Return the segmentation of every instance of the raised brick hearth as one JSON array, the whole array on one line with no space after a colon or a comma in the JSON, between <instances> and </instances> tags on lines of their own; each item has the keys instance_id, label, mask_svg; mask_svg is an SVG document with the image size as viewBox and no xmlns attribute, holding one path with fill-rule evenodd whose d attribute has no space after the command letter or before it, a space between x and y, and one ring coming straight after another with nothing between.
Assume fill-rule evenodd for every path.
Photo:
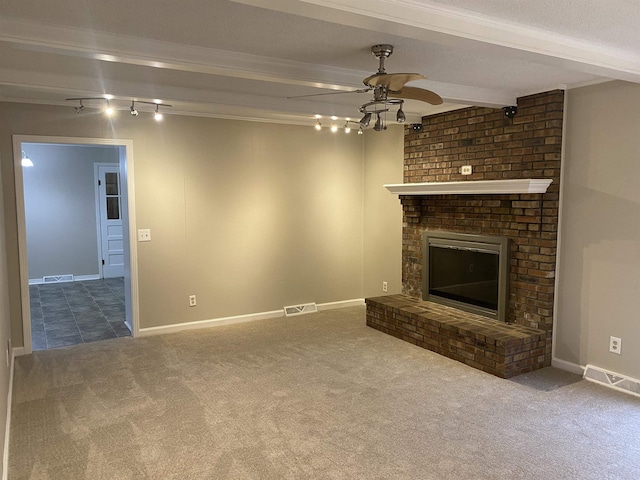
<instances>
[{"instance_id":1,"label":"raised brick hearth","mask_svg":"<svg viewBox=\"0 0 640 480\"><path fill-rule=\"evenodd\" d=\"M367 325L390 335L435 352L502 378L508 378L543 367L545 363L546 332L542 330L490 320L483 317L431 302L426 302L404 295L391 295L367 299Z\"/></svg>"},{"instance_id":2,"label":"raised brick hearth","mask_svg":"<svg viewBox=\"0 0 640 480\"><path fill-rule=\"evenodd\" d=\"M474 107L423 117L421 131L416 131L410 126L405 127L404 183L494 180L536 178L552 179L551 184L546 193L542 194L400 195L403 211L402 282L404 295L422 300L422 234L426 230L508 237L511 241L507 324L499 325L496 329L526 327L545 333L543 360L537 358L533 368L550 365L551 359L561 153L564 93L560 90L518 98L518 111L513 119L506 118L502 109ZM462 165L472 165L473 175L462 176L458 171Z\"/></svg>"}]
</instances>

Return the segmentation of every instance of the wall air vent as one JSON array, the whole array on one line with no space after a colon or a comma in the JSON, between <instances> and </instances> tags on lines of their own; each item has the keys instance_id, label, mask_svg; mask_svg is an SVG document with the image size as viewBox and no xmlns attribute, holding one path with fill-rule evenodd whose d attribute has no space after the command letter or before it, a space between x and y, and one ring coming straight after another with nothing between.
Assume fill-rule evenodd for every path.
<instances>
[{"instance_id":1,"label":"wall air vent","mask_svg":"<svg viewBox=\"0 0 640 480\"><path fill-rule=\"evenodd\" d=\"M284 308L285 316L291 316L300 315L304 314L317 312L317 305L314 303L305 304L294 306L285 306Z\"/></svg>"},{"instance_id":2,"label":"wall air vent","mask_svg":"<svg viewBox=\"0 0 640 480\"><path fill-rule=\"evenodd\" d=\"M43 279L43 283L54 283L69 282L73 282L75 277L71 274L66 274L64 275L60 275L44 276Z\"/></svg>"},{"instance_id":3,"label":"wall air vent","mask_svg":"<svg viewBox=\"0 0 640 480\"><path fill-rule=\"evenodd\" d=\"M640 397L640 381L623 375L613 373L592 365L586 365L583 378L589 381L603 385L610 388L614 389Z\"/></svg>"}]
</instances>

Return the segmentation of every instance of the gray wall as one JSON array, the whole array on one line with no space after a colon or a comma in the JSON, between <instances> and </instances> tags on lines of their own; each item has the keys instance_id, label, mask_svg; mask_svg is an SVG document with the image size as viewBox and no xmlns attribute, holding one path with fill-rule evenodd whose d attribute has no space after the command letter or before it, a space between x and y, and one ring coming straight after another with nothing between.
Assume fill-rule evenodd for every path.
<instances>
[{"instance_id":1,"label":"gray wall","mask_svg":"<svg viewBox=\"0 0 640 480\"><path fill-rule=\"evenodd\" d=\"M556 344L556 355L558 359L582 365L590 364L640 379L640 318L638 314L638 303L640 291L640 190L640 85L618 82L612 82L568 91L567 124L562 216ZM622 355L616 355L608 351L610 336L622 337Z\"/></svg>"},{"instance_id":2,"label":"gray wall","mask_svg":"<svg viewBox=\"0 0 640 480\"><path fill-rule=\"evenodd\" d=\"M23 149L34 163L33 167L23 169L29 279L41 279L46 275L72 274L77 275L95 275L99 274L94 177L94 163L118 162L118 148L110 146L97 147L41 144L23 144Z\"/></svg>"},{"instance_id":3,"label":"gray wall","mask_svg":"<svg viewBox=\"0 0 640 480\"><path fill-rule=\"evenodd\" d=\"M120 115L112 121L99 114L76 115L70 107L61 107L4 103L0 109L0 141L8 240L7 250L14 342L22 345L15 202L11 134L133 139L137 228L151 228L152 242L138 244L140 323L141 328L276 310L300 302L328 303L363 297L363 136L319 132L312 128L167 115L161 125L148 118ZM189 294L198 295L198 307L188 308Z\"/></svg>"},{"instance_id":4,"label":"gray wall","mask_svg":"<svg viewBox=\"0 0 640 480\"><path fill-rule=\"evenodd\" d=\"M0 432L5 432L7 419L6 415L7 411L7 404L9 389L9 369L6 364L5 359L5 348L7 348L7 341L11 336L11 328L9 302L9 291L7 271L7 261L5 237L4 205L2 179L2 174L0 171L0 344L2 353L0 356ZM5 434L0 434L0 451L4 451ZM2 466L0 466L0 475L2 472ZM0 155L1 159L5 155Z\"/></svg>"},{"instance_id":5,"label":"gray wall","mask_svg":"<svg viewBox=\"0 0 640 480\"><path fill-rule=\"evenodd\" d=\"M389 129L381 132L367 131L365 135L364 168L364 262L363 289L365 297L370 297L402 292L402 207L397 195L392 195L382 185L403 182L404 136L403 126L397 125L389 125ZM382 289L382 281L387 281L388 290L386 294Z\"/></svg>"}]
</instances>

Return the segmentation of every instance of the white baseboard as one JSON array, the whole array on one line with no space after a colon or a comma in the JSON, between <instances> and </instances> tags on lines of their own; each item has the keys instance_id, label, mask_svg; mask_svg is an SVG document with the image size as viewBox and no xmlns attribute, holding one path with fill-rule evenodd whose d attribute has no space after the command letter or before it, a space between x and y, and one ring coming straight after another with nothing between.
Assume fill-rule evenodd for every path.
<instances>
[{"instance_id":1,"label":"white baseboard","mask_svg":"<svg viewBox=\"0 0 640 480\"><path fill-rule=\"evenodd\" d=\"M7 406L4 444L2 466L2 480L7 480L8 478L9 445L11 421L12 401L12 397L14 373L14 368L16 352L18 350L22 350L22 354L24 354L24 347L12 348L12 355L10 363L8 392L7 397Z\"/></svg>"},{"instance_id":2,"label":"white baseboard","mask_svg":"<svg viewBox=\"0 0 640 480\"><path fill-rule=\"evenodd\" d=\"M361 306L365 305L365 299L353 299L352 300L348 300L335 302L331 302L317 305L318 310L329 310L333 309L344 308L354 306Z\"/></svg>"},{"instance_id":3,"label":"white baseboard","mask_svg":"<svg viewBox=\"0 0 640 480\"><path fill-rule=\"evenodd\" d=\"M17 357L25 355L25 347L21 346L23 347L13 347L12 350L12 355L15 357Z\"/></svg>"},{"instance_id":4,"label":"white baseboard","mask_svg":"<svg viewBox=\"0 0 640 480\"><path fill-rule=\"evenodd\" d=\"M584 374L585 367L579 365L572 362L567 361L556 358L552 358L552 366L569 372L577 374L581 376Z\"/></svg>"},{"instance_id":5,"label":"white baseboard","mask_svg":"<svg viewBox=\"0 0 640 480\"><path fill-rule=\"evenodd\" d=\"M239 323L284 317L284 309L279 310L271 311L235 316L175 324L164 326L140 328L139 335L141 337L178 332L186 330L205 328L216 326L227 325ZM318 310L327 310L355 306L364 305L364 299L354 299L345 301L331 302L317 305Z\"/></svg>"},{"instance_id":6,"label":"white baseboard","mask_svg":"<svg viewBox=\"0 0 640 480\"><path fill-rule=\"evenodd\" d=\"M74 277L74 281L84 281L99 280L101 279L100 275L96 274L97 275L79 275Z\"/></svg>"},{"instance_id":7,"label":"white baseboard","mask_svg":"<svg viewBox=\"0 0 640 480\"><path fill-rule=\"evenodd\" d=\"M186 330L205 328L216 326L233 324L275 318L284 316L284 310L282 310L243 315L191 322L156 327L140 328L138 336L142 337L168 333L173 333Z\"/></svg>"},{"instance_id":8,"label":"white baseboard","mask_svg":"<svg viewBox=\"0 0 640 480\"><path fill-rule=\"evenodd\" d=\"M100 275L96 274L94 275L74 275L73 282L82 281L99 280L101 279ZM34 279L29 279L28 281L29 285L36 285L45 284L42 278L36 278ZM51 282L46 284L67 283L69 282Z\"/></svg>"}]
</instances>

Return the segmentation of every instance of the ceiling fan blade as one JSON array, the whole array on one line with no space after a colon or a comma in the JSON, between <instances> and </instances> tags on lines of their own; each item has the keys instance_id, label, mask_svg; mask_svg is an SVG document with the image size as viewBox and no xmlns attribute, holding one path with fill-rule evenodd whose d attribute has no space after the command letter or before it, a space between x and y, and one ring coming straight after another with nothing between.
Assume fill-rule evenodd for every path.
<instances>
[{"instance_id":1,"label":"ceiling fan blade","mask_svg":"<svg viewBox=\"0 0 640 480\"><path fill-rule=\"evenodd\" d=\"M443 103L443 99L437 94L433 92L428 90L415 87L405 87L398 91L389 91L387 96L397 98L418 100L434 105L439 105Z\"/></svg>"},{"instance_id":2,"label":"ceiling fan blade","mask_svg":"<svg viewBox=\"0 0 640 480\"><path fill-rule=\"evenodd\" d=\"M385 73L378 73L368 77L363 80L363 84L370 86L386 86L389 90L398 91L402 89L406 83L417 80L426 79L425 75L414 73L393 73L389 74Z\"/></svg>"},{"instance_id":3,"label":"ceiling fan blade","mask_svg":"<svg viewBox=\"0 0 640 480\"><path fill-rule=\"evenodd\" d=\"M309 97L321 96L330 95L344 94L349 93L365 93L369 92L372 88L363 88L365 89L361 89L346 91L338 91L312 94L293 96L285 97L288 99L300 98Z\"/></svg>"}]
</instances>

